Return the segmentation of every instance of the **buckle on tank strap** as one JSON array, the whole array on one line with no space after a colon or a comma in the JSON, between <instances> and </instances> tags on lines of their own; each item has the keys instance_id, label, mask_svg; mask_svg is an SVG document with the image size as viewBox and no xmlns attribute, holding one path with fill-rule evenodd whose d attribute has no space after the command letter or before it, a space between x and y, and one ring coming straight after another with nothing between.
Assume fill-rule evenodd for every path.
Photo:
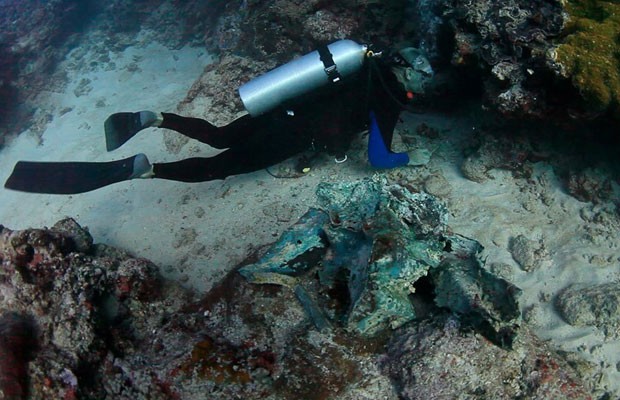
<instances>
[{"instance_id":1,"label":"buckle on tank strap","mask_svg":"<svg viewBox=\"0 0 620 400\"><path fill-rule=\"evenodd\" d=\"M317 49L320 59L323 63L325 72L327 76L329 81L333 83L337 83L341 80L341 76L333 59L333 56L326 45L322 45Z\"/></svg>"}]
</instances>

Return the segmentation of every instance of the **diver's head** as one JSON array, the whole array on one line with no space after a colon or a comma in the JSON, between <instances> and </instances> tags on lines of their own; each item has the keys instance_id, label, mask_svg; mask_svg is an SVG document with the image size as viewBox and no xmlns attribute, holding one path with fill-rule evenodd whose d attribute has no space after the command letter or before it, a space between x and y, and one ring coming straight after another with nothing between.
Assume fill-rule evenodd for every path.
<instances>
[{"instance_id":1,"label":"diver's head","mask_svg":"<svg viewBox=\"0 0 620 400\"><path fill-rule=\"evenodd\" d=\"M405 91L419 94L424 93L426 85L432 80L434 73L429 61L421 50L411 47L404 47L392 56L392 64L391 69L399 82Z\"/></svg>"}]
</instances>

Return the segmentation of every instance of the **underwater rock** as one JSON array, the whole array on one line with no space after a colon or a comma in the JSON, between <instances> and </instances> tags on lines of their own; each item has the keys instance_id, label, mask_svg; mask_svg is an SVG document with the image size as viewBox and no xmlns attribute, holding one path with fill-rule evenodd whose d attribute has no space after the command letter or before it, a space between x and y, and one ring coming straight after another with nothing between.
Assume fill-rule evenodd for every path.
<instances>
[{"instance_id":1,"label":"underwater rock","mask_svg":"<svg viewBox=\"0 0 620 400\"><path fill-rule=\"evenodd\" d=\"M591 202L595 204L601 204L613 199L614 195L612 179L607 171L601 168L592 167L588 167L578 171L574 170L569 171L566 186L569 193L578 200L584 202Z\"/></svg>"},{"instance_id":2,"label":"underwater rock","mask_svg":"<svg viewBox=\"0 0 620 400\"><path fill-rule=\"evenodd\" d=\"M439 76L449 77L448 92L457 88L461 96L482 93L488 106L504 115L540 119L558 116L585 119L603 115L619 116L620 63L615 55L618 50L617 38L620 31L620 5L608 0L587 1L583 0L512 0L499 2L491 0L428 0L412 2L413 17L424 29L407 29L406 33L411 41L427 52ZM462 76L469 76L475 85L463 87Z\"/></svg>"},{"instance_id":3,"label":"underwater rock","mask_svg":"<svg viewBox=\"0 0 620 400\"><path fill-rule=\"evenodd\" d=\"M30 229L17 232L0 226L0 362L0 389L5 398L51 399L110 398L125 400L160 399L185 399L278 398L290 398L292 393L303 393L305 399L395 399L391 383L380 372L374 360L381 346L370 342L360 344L343 332L336 336L311 330L304 312L291 291L271 286L250 284L234 270L201 299L177 284L162 279L155 265L147 260L135 258L125 252L101 244L87 245L94 240L75 220L67 219L56 223L54 229ZM76 251L77 247L89 250L88 254Z\"/></svg>"},{"instance_id":4,"label":"underwater rock","mask_svg":"<svg viewBox=\"0 0 620 400\"><path fill-rule=\"evenodd\" d=\"M550 73L546 66L547 53L554 45L554 40L561 32L566 19L560 2L553 0L514 0L498 2L491 0L455 0L446 2L438 1L442 25L449 33L434 39L440 43L434 47L450 49L451 55L443 55L444 60L449 57L453 68L464 71L473 71L480 81L482 90L489 104L502 113L515 116L541 116L550 106L549 86L545 79Z\"/></svg>"},{"instance_id":5,"label":"underwater rock","mask_svg":"<svg viewBox=\"0 0 620 400\"><path fill-rule=\"evenodd\" d=\"M345 39L351 37L353 32L359 24L352 14L342 17L327 10L318 10L303 21L304 30L309 33L314 41L328 43L336 39Z\"/></svg>"},{"instance_id":6,"label":"underwater rock","mask_svg":"<svg viewBox=\"0 0 620 400\"><path fill-rule=\"evenodd\" d=\"M466 157L460 167L461 171L466 178L477 183L482 183L494 177L490 172L494 169L510 170L515 175L526 175L528 172L528 166L530 163L530 159L536 159L536 153L532 148L529 137L516 129L500 125L496 129L501 129L512 133L509 135L502 135L490 133L481 133L475 136L475 144L472 149L468 149Z\"/></svg>"},{"instance_id":7,"label":"underwater rock","mask_svg":"<svg viewBox=\"0 0 620 400\"><path fill-rule=\"evenodd\" d=\"M0 398L7 399L25 399L29 398L28 376L28 364L34 357L38 350L38 332L36 324L31 317L13 312L8 312L0 315Z\"/></svg>"},{"instance_id":8,"label":"underwater rock","mask_svg":"<svg viewBox=\"0 0 620 400\"><path fill-rule=\"evenodd\" d=\"M180 109L191 108L192 103L208 104L208 107L203 107L208 114L209 118L214 124L223 125L234 119L244 112L244 108L237 91L240 86L252 77L259 75L261 72L274 68L277 64L273 61L260 62L235 55L223 55L218 62L207 65L203 73L192 85L185 98L180 104ZM215 86L214 82L219 82Z\"/></svg>"},{"instance_id":9,"label":"underwater rock","mask_svg":"<svg viewBox=\"0 0 620 400\"><path fill-rule=\"evenodd\" d=\"M437 306L447 308L463 317L493 341L509 346L519 321L517 298L521 290L483 270L479 256L482 246L473 240L450 234L447 222L447 210L435 197L424 193L414 193L397 184L388 185L385 178L376 177L354 182L318 185L317 194L321 210L310 210L293 228L286 231L258 262L241 268L240 272L252 282L278 284L292 288L319 330L329 326L327 319L365 337L372 337L391 329L395 329L416 318L416 310L410 298L416 294L416 286L428 276L434 289L434 301ZM323 304L319 293L310 294L311 284L303 280L309 271L316 271L322 291L340 288L345 299L336 312Z\"/></svg>"},{"instance_id":10,"label":"underwater rock","mask_svg":"<svg viewBox=\"0 0 620 400\"><path fill-rule=\"evenodd\" d=\"M87 254L91 252L93 244L93 239L86 228L82 227L72 218L66 218L59 221L52 226L51 230L60 233L64 236L72 240L74 247L73 246L74 251Z\"/></svg>"},{"instance_id":11,"label":"underwater rock","mask_svg":"<svg viewBox=\"0 0 620 400\"><path fill-rule=\"evenodd\" d=\"M230 12L228 18L234 13L240 15L239 29L231 33L236 37L235 45L226 50L261 61L275 60L278 65L287 62L296 54L303 54L313 50L320 44L328 43L346 37L355 40L366 41L370 39L374 41L390 42L389 37L404 23L407 0L392 0L379 2L350 0L321 2L316 0L303 2L292 0L278 0L275 6L270 3L251 1L243 2L241 8Z\"/></svg>"},{"instance_id":12,"label":"underwater rock","mask_svg":"<svg viewBox=\"0 0 620 400\"><path fill-rule=\"evenodd\" d=\"M617 253L617 249L620 248L620 244L617 239L620 231L620 215L618 212L620 204L603 207L598 206L588 207L583 207L580 211L580 217L584 222L583 231L584 229L584 238L588 241L602 246L606 246L613 250ZM620 257L616 258L620 262Z\"/></svg>"},{"instance_id":13,"label":"underwater rock","mask_svg":"<svg viewBox=\"0 0 620 400\"><path fill-rule=\"evenodd\" d=\"M569 0L563 2L565 11L568 17L564 30L566 34L553 49L549 51L548 63L558 76L569 79L579 95L583 100L581 104L585 111L595 114L609 112L616 117L620 116L620 60L616 57L619 47L617 39L620 32L620 5L615 1L601 0L595 1Z\"/></svg>"},{"instance_id":14,"label":"underwater rock","mask_svg":"<svg viewBox=\"0 0 620 400\"><path fill-rule=\"evenodd\" d=\"M517 399L549 399L558 398L590 399L591 395L569 364L543 342L524 329L515 341L512 351L503 350L471 332L463 332L459 329L460 321L452 317L443 317L411 325L396 332L388 345L387 353L380 360L383 372L390 376L396 386L400 399Z\"/></svg>"},{"instance_id":15,"label":"underwater rock","mask_svg":"<svg viewBox=\"0 0 620 400\"><path fill-rule=\"evenodd\" d=\"M471 92L455 94L457 98L483 93L489 105L504 115L543 118L554 112L566 112L569 104L572 116L579 116L580 112L592 108L587 99L579 105L576 99L585 94L610 107L615 104L613 90L600 85L607 79L615 83L618 74L615 61L600 46L609 46L609 38L613 37L616 21L611 11L615 6L606 1L593 2L544 0L531 1L517 0L498 2L483 0L473 2L465 0L385 1L299 2L291 0L279 0L276 6L261 2L233 2L217 5L209 12L191 2L184 6L179 18L194 39L202 28L207 49L226 57L234 54L255 62L265 62L277 65L314 49L317 45L346 37L363 42L383 46L407 42L425 51L438 71L437 89L445 95L462 89ZM601 27L603 40L595 40L597 53L589 48L582 54L578 51L591 42L592 26ZM592 17L597 11L605 18L602 22ZM585 69L588 57L596 61ZM467 86L463 88L463 76L469 77ZM262 73L271 67L257 70Z\"/></svg>"},{"instance_id":16,"label":"underwater rock","mask_svg":"<svg viewBox=\"0 0 620 400\"><path fill-rule=\"evenodd\" d=\"M433 174L427 178L424 182L424 190L428 193L437 197L441 198L448 197L452 191L452 187L448 180L441 174Z\"/></svg>"},{"instance_id":17,"label":"underwater rock","mask_svg":"<svg viewBox=\"0 0 620 400\"><path fill-rule=\"evenodd\" d=\"M546 249L542 240L538 241L530 240L523 235L518 235L510 239L509 244L509 250L513 258L524 271L531 272L541 267L549 257Z\"/></svg>"},{"instance_id":18,"label":"underwater rock","mask_svg":"<svg viewBox=\"0 0 620 400\"><path fill-rule=\"evenodd\" d=\"M51 230L37 229L13 231L4 227L0 230L0 312L18 314L38 327L38 334L29 329L14 333L14 341L30 333L36 336L42 357L29 358L28 391L31 399L84 397L91 398L103 398L102 380L115 381L104 373L106 360L113 354L119 356L135 352L140 342L148 337L147 331L159 326L164 308L158 309L155 303L163 293L174 296L167 303L186 302L189 295L176 292L174 288L163 288L155 267L144 260L128 258L124 252L100 252L103 256L92 255L90 251L99 247L92 245L92 237L71 218L58 222ZM117 376L118 382L129 393L136 383L128 384L127 371ZM160 392L149 377L150 388L146 391L155 399ZM139 364L134 360L128 360L134 367ZM113 253L121 258L112 258Z\"/></svg>"},{"instance_id":19,"label":"underwater rock","mask_svg":"<svg viewBox=\"0 0 620 400\"><path fill-rule=\"evenodd\" d=\"M305 337L294 338L291 352L284 361L287 369L292 372L280 377L276 383L283 388L282 393L284 399L295 398L312 399L329 398L338 398L344 394L348 382L352 382L363 377L354 357L349 356L350 350L345 346L334 342L329 336L325 336L315 332L308 332ZM308 373L309 366L326 372L322 374Z\"/></svg>"},{"instance_id":20,"label":"underwater rock","mask_svg":"<svg viewBox=\"0 0 620 400\"><path fill-rule=\"evenodd\" d=\"M566 288L559 293L555 300L555 305L562 318L568 323L574 326L583 327L592 326L597 328L602 331L607 338L612 339L616 339L620 338L620 285L617 283L605 283L607 284L595 285L574 284Z\"/></svg>"},{"instance_id":21,"label":"underwater rock","mask_svg":"<svg viewBox=\"0 0 620 400\"><path fill-rule=\"evenodd\" d=\"M492 167L486 164L484 160L480 157L472 156L467 157L463 162L460 167L460 169L464 177L474 182L479 183L483 183L492 177L487 173Z\"/></svg>"}]
</instances>

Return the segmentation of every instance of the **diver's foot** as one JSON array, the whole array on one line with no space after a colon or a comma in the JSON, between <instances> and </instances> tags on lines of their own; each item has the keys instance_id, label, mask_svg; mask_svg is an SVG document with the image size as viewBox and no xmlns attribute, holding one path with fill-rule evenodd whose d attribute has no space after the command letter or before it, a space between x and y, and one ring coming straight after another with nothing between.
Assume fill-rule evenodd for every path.
<instances>
[{"instance_id":1,"label":"diver's foot","mask_svg":"<svg viewBox=\"0 0 620 400\"><path fill-rule=\"evenodd\" d=\"M121 146L137 133L143 129L150 127L155 127L160 126L163 119L162 114L149 111L141 111L134 113L126 112L116 113L109 116L106 120L104 124L107 151L111 151Z\"/></svg>"},{"instance_id":2,"label":"diver's foot","mask_svg":"<svg viewBox=\"0 0 620 400\"><path fill-rule=\"evenodd\" d=\"M142 153L135 155L133 163L133 171L129 179L146 179L154 177L153 166L149 161L146 155Z\"/></svg>"},{"instance_id":3,"label":"diver's foot","mask_svg":"<svg viewBox=\"0 0 620 400\"><path fill-rule=\"evenodd\" d=\"M160 113L156 113L152 111L141 111L136 114L139 114L140 123L143 129L149 127L159 127L163 121L163 115Z\"/></svg>"}]
</instances>

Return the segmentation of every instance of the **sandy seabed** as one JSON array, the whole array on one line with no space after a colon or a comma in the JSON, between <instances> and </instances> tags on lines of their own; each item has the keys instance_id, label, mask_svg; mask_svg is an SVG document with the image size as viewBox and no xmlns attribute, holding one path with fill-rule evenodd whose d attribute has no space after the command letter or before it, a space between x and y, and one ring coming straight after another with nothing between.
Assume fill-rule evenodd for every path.
<instances>
[{"instance_id":1,"label":"sandy seabed","mask_svg":"<svg viewBox=\"0 0 620 400\"><path fill-rule=\"evenodd\" d=\"M454 114L405 114L398 130L405 138L415 136L416 128L422 123L439 133L439 138L416 137L417 144L434 152L431 160L425 167L409 167L385 173L392 179L405 181L440 197L452 213L449 224L455 232L476 239L484 245L487 263L523 290L521 304L525 319L542 339L548 339L558 348L579 354L600 366L607 374L609 389L620 394L620 341L607 338L596 328L577 328L566 323L557 313L553 300L560 291L573 283L588 284L616 282L620 279L618 225L588 220L587 215L597 214L597 206L579 201L565 193L551 166L545 162L534 163L530 179L515 177L510 171L492 170L491 178L480 184L466 179L460 170L464 145L481 125L475 112L463 110ZM347 163L337 164L325 155L308 173L298 178L276 178L265 170L220 181L192 184L155 180L140 180L121 183L81 195L59 196L21 193L0 189L0 223L12 229L49 226L68 215L89 229L96 241L129 250L136 256L148 258L161 267L163 275L205 292L250 254L271 243L315 202L314 194L317 183L359 179L377 173L367 165L363 137L353 144ZM105 152L103 122L110 113L146 109L173 112L212 58L202 50L191 48L170 50L158 43L131 46L112 57L109 63L94 65L88 62L91 53L76 50L71 53L61 67L68 74L69 84L63 91L40 94L40 111L54 116L41 136L27 130L0 152L0 170L5 181L17 160L50 161L107 161L145 152L152 162L171 161L187 157L213 155L216 151L203 144L191 142L177 154L167 153L162 131L151 129L142 132L117 151ZM512 241L521 235L537 246L537 267L527 272L516 263L510 250ZM272 168L271 172L287 174L290 162ZM205 115L205 110L195 110L194 116Z\"/></svg>"}]
</instances>

